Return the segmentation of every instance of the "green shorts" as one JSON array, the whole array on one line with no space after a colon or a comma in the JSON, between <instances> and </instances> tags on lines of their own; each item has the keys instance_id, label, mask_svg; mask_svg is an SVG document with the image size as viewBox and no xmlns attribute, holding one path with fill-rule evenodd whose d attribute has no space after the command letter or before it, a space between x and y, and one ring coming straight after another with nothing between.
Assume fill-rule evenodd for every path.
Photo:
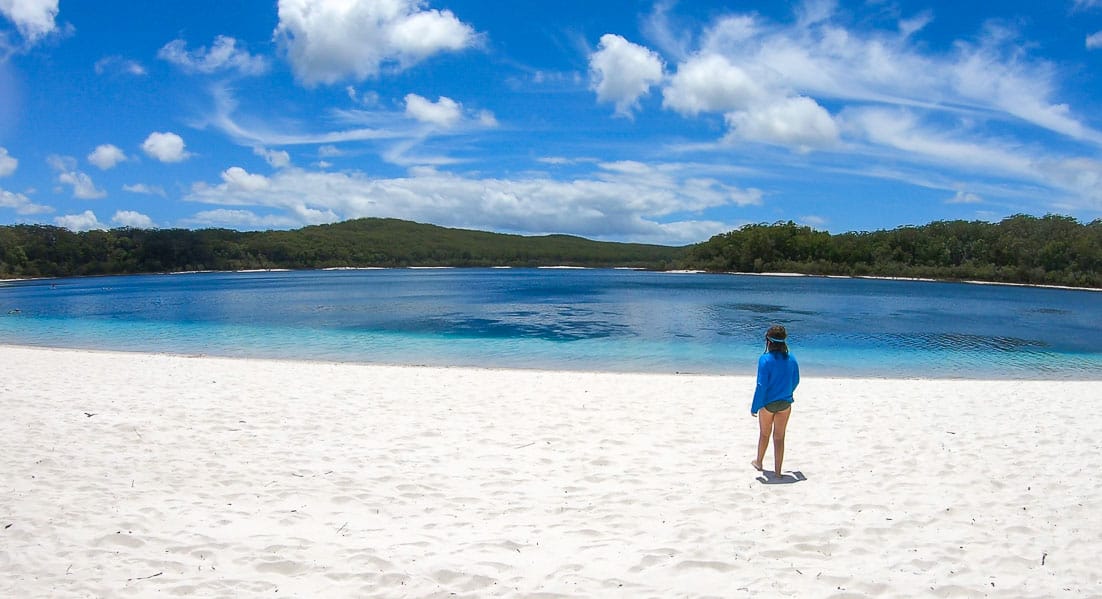
<instances>
[{"instance_id":1,"label":"green shorts","mask_svg":"<svg viewBox=\"0 0 1102 599\"><path fill-rule=\"evenodd\" d=\"M768 411L775 414L786 410L790 408L792 402L787 400L780 400L765 404L763 407Z\"/></svg>"}]
</instances>

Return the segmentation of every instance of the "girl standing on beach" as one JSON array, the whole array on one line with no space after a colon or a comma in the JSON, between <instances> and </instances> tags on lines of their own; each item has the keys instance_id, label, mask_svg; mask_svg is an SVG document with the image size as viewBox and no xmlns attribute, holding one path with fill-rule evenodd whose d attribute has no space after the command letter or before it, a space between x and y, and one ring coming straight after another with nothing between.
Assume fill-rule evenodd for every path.
<instances>
[{"instance_id":1,"label":"girl standing on beach","mask_svg":"<svg viewBox=\"0 0 1102 599\"><path fill-rule=\"evenodd\" d=\"M799 368L795 357L789 353L787 342L787 332L783 326L776 325L768 329L765 337L766 351L758 360L756 388L751 407L751 414L759 419L760 432L756 459L751 463L756 470L763 471L763 460L771 436L773 440L774 452L774 472L780 480L784 450L785 431L791 414L791 405L794 401L793 392L799 384Z\"/></svg>"}]
</instances>

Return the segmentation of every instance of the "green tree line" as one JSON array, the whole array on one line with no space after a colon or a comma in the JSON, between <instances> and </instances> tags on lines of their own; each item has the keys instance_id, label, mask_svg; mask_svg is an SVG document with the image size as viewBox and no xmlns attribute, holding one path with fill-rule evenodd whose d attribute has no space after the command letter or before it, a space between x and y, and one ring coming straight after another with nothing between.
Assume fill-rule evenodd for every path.
<instances>
[{"instance_id":1,"label":"green tree line","mask_svg":"<svg viewBox=\"0 0 1102 599\"><path fill-rule=\"evenodd\" d=\"M1096 287L1102 287L1102 219L1085 225L1070 217L1051 215L1040 218L1017 214L997 223L975 221L940 221L921 226L911 226L872 232L855 232L833 235L790 222L748 225L689 248L685 262L691 267L710 271L783 272L823 275L882 276Z\"/></svg>"},{"instance_id":2,"label":"green tree line","mask_svg":"<svg viewBox=\"0 0 1102 599\"><path fill-rule=\"evenodd\" d=\"M656 245L599 242L567 235L523 236L455 229L391 219L361 219L327 225L311 226L291 231L242 232L223 229L139 229L125 228L75 233L59 227L40 225L0 226L0 277L45 277L213 270L271 269L311 269L337 267L478 266L536 266L565 265L595 267L671 268L678 263L685 249Z\"/></svg>"},{"instance_id":3,"label":"green tree line","mask_svg":"<svg viewBox=\"0 0 1102 599\"><path fill-rule=\"evenodd\" d=\"M242 232L223 229L117 229L75 233L63 228L41 225L0 226L0 277L7 278L276 268L307 269L337 267L477 266L539 266L560 265L662 269L693 269L720 272L785 272L823 275L884 276L1102 287L1102 220L1084 224L1071 217L1017 215L996 223L977 221L942 221L881 231L832 234L789 222L748 225L695 245L682 247L602 242L567 235L523 236L454 229L391 219L361 219L288 231Z\"/></svg>"}]
</instances>

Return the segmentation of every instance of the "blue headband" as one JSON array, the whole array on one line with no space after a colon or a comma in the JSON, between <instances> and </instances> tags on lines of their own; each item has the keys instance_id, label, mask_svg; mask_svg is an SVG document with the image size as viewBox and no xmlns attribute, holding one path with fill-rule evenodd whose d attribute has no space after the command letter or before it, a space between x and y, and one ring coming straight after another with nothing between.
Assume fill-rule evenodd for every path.
<instances>
[{"instance_id":1,"label":"blue headband","mask_svg":"<svg viewBox=\"0 0 1102 599\"><path fill-rule=\"evenodd\" d=\"M767 335L766 339L771 342L778 343L786 343L786 338L780 338L768 337Z\"/></svg>"}]
</instances>

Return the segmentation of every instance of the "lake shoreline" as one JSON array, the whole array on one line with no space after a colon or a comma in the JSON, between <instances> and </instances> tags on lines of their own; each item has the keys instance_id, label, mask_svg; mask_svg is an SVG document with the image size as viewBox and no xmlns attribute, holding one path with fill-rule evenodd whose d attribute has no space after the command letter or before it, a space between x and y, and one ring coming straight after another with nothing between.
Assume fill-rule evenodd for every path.
<instances>
[{"instance_id":1,"label":"lake shoreline","mask_svg":"<svg viewBox=\"0 0 1102 599\"><path fill-rule=\"evenodd\" d=\"M866 275L830 275L799 273L769 272L760 273L732 271L678 270L657 270L628 267L594 267L561 265L557 266L441 266L379 267L375 266L357 267L330 267L311 269L291 269L283 268L227 270L209 270L79 275L59 277L0 278L0 285L15 282L94 278L172 275L293 272L319 272L407 270L478 270L482 269L551 270L563 270L620 271L627 270L671 274L693 274L747 276L782 278L799 278L853 279L933 283L1001 286L1060 290L1102 292L1102 287L1082 287L993 281Z\"/></svg>"}]
</instances>

